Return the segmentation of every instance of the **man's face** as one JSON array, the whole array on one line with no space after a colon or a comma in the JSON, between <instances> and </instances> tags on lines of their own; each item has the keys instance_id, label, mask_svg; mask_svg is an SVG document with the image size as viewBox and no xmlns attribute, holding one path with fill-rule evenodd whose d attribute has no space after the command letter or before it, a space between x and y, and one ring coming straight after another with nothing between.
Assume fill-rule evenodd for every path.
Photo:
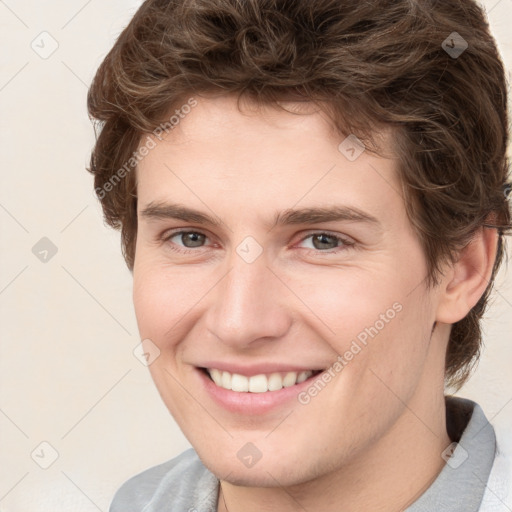
<instances>
[{"instance_id":1,"label":"man's face","mask_svg":"<svg viewBox=\"0 0 512 512\"><path fill-rule=\"evenodd\" d=\"M358 147L334 133L323 114L298 115L268 108L238 111L235 97L197 99L198 104L143 160L138 169L138 232L134 270L134 301L141 338L158 347L160 354L149 367L164 402L206 466L218 476L244 485L283 486L303 482L357 462L367 451L382 445L394 431L414 431L428 394L442 386L443 344L430 338L439 300L435 291L425 288L426 260L407 218L396 171L397 161L371 155L368 150L357 156ZM174 216L176 205L215 219L217 225L196 217ZM338 209L338 215L320 217L307 209Z\"/></svg>"}]
</instances>

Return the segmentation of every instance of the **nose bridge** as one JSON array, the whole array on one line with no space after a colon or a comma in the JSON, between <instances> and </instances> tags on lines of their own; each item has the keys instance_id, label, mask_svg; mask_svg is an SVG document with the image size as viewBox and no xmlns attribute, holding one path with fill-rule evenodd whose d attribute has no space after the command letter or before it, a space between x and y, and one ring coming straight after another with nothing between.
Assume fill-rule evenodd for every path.
<instances>
[{"instance_id":1,"label":"nose bridge","mask_svg":"<svg viewBox=\"0 0 512 512\"><path fill-rule=\"evenodd\" d=\"M257 256L250 240L246 244L242 242L231 254L228 264L229 271L217 286L207 317L209 330L225 343L233 346L242 347L263 338L281 337L290 326L290 318L282 299L285 294L285 287L267 266L268 262L263 251Z\"/></svg>"}]
</instances>

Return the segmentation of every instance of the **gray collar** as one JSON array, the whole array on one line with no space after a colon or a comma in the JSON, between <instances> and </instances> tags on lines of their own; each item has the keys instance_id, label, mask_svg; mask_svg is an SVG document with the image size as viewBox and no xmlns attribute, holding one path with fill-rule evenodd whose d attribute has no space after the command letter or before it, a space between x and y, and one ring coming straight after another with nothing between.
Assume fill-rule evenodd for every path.
<instances>
[{"instance_id":1,"label":"gray collar","mask_svg":"<svg viewBox=\"0 0 512 512\"><path fill-rule=\"evenodd\" d=\"M469 400L456 397L445 396L448 433L453 442L440 456L446 460L446 464L433 483L411 506L407 508L405 512L429 512L442 510L444 512L478 512L495 456L496 446L496 441L494 429L488 421L479 405Z\"/></svg>"}]
</instances>

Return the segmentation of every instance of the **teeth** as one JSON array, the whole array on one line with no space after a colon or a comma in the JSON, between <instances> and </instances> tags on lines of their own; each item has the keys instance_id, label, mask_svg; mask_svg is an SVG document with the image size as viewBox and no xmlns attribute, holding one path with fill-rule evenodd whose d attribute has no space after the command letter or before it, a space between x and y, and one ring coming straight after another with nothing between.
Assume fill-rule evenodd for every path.
<instances>
[{"instance_id":1,"label":"teeth","mask_svg":"<svg viewBox=\"0 0 512 512\"><path fill-rule=\"evenodd\" d=\"M238 374L233 374L231 380L231 388L233 391L242 392L248 392L249 390L249 383L250 383L248 378Z\"/></svg>"},{"instance_id":2,"label":"teeth","mask_svg":"<svg viewBox=\"0 0 512 512\"><path fill-rule=\"evenodd\" d=\"M218 385L226 389L231 389L232 377L230 373L226 372L222 372L222 375L220 383Z\"/></svg>"},{"instance_id":3,"label":"teeth","mask_svg":"<svg viewBox=\"0 0 512 512\"><path fill-rule=\"evenodd\" d=\"M302 371L304 372L299 373L297 377L297 383L300 383L304 381L310 376L307 371Z\"/></svg>"},{"instance_id":4,"label":"teeth","mask_svg":"<svg viewBox=\"0 0 512 512\"><path fill-rule=\"evenodd\" d=\"M269 391L275 391L303 382L313 375L313 371L292 372L284 373L261 374L249 377L238 374L232 374L228 372L212 368L207 370L212 379L217 386L233 391L240 392L263 393Z\"/></svg>"},{"instance_id":5,"label":"teeth","mask_svg":"<svg viewBox=\"0 0 512 512\"><path fill-rule=\"evenodd\" d=\"M278 373L273 373L269 376L268 381L268 390L270 391L274 391L282 389L283 386L282 379L281 375Z\"/></svg>"},{"instance_id":6,"label":"teeth","mask_svg":"<svg viewBox=\"0 0 512 512\"><path fill-rule=\"evenodd\" d=\"M289 387L295 385L297 380L297 373L295 372L291 372L287 373L283 380L283 386L285 387Z\"/></svg>"},{"instance_id":7,"label":"teeth","mask_svg":"<svg viewBox=\"0 0 512 512\"><path fill-rule=\"evenodd\" d=\"M249 379L245 377L244 378L245 381L248 381L248 391L255 393L260 393L268 391L268 379L264 374L254 376Z\"/></svg>"},{"instance_id":8,"label":"teeth","mask_svg":"<svg viewBox=\"0 0 512 512\"><path fill-rule=\"evenodd\" d=\"M217 369L211 369L209 372L210 376L217 386L221 386L222 380L222 372L221 372Z\"/></svg>"}]
</instances>

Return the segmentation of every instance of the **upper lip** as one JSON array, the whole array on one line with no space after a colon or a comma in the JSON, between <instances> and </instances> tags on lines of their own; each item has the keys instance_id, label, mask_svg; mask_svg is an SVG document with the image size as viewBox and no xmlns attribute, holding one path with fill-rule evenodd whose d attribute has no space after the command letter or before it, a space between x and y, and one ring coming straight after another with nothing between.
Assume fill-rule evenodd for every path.
<instances>
[{"instance_id":1,"label":"upper lip","mask_svg":"<svg viewBox=\"0 0 512 512\"><path fill-rule=\"evenodd\" d=\"M302 365L295 365L276 363L265 363L251 364L229 363L218 361L209 361L202 364L196 365L200 368L215 369L228 372L232 374L237 374L249 377L262 374L283 373L295 372L299 373L303 371L323 371L326 367L320 367L317 365L306 366Z\"/></svg>"}]
</instances>

